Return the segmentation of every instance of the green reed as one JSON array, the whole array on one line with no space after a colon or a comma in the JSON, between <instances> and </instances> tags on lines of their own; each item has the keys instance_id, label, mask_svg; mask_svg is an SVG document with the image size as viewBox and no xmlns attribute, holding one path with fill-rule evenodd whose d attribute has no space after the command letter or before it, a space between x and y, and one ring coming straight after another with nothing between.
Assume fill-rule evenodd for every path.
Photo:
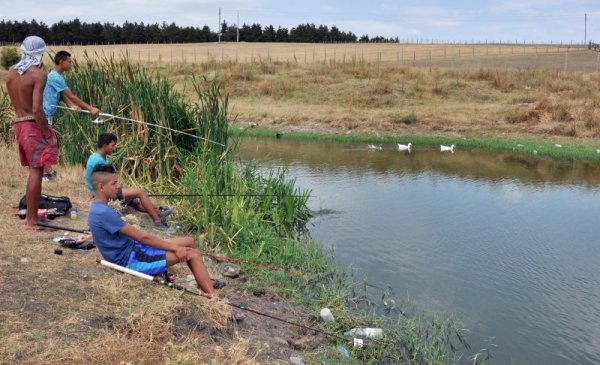
<instances>
[{"instance_id":1,"label":"green reed","mask_svg":"<svg viewBox=\"0 0 600 365\"><path fill-rule=\"evenodd\" d=\"M83 61L74 65L74 71L67 74L67 83L76 95L109 114L156 124L196 135L199 139L141 124L113 119L99 125L91 124L91 115L63 110L58 111L55 125L61 137L61 161L83 164L95 147L95 142L100 132L109 131L119 136L117 152L109 159L128 183L144 185L156 193L239 194L234 197L209 196L180 202L182 221L195 229L208 232L212 243L225 241L231 246L240 242L250 243L254 241L252 232L262 225L269 226L275 234L284 236L301 232L309 216L306 206L308 192L299 192L293 180L288 180L283 170L262 178L254 167L239 168L231 157L237 145L236 141L229 141L228 118L228 99L220 84L193 77L193 90L196 102L190 104L184 100L185 96L175 91L166 79L126 60L116 61L112 58L85 57ZM261 197L243 196L248 194L265 195Z\"/></svg>"}]
</instances>

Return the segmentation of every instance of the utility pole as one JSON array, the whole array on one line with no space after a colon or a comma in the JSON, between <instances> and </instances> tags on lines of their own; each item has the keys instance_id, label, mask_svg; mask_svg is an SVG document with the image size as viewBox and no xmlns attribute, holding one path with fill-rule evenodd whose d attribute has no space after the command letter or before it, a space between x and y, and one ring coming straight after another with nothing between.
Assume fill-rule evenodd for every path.
<instances>
[{"instance_id":1,"label":"utility pole","mask_svg":"<svg viewBox=\"0 0 600 365\"><path fill-rule=\"evenodd\" d=\"M218 43L222 42L221 41L221 33L222 29L221 18L221 8L219 8L219 22L217 30L218 30Z\"/></svg>"},{"instance_id":2,"label":"utility pole","mask_svg":"<svg viewBox=\"0 0 600 365\"><path fill-rule=\"evenodd\" d=\"M585 14L584 23L584 46L587 42L587 13Z\"/></svg>"},{"instance_id":3,"label":"utility pole","mask_svg":"<svg viewBox=\"0 0 600 365\"><path fill-rule=\"evenodd\" d=\"M237 18L236 29L237 41L239 44L239 10L237 10Z\"/></svg>"}]
</instances>

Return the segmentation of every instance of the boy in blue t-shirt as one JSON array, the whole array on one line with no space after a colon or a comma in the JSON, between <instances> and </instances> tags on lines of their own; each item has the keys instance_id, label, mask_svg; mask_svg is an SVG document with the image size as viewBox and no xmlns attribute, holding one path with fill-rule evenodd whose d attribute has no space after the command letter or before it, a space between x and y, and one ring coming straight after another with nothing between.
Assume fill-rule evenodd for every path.
<instances>
[{"instance_id":1,"label":"boy in blue t-shirt","mask_svg":"<svg viewBox=\"0 0 600 365\"><path fill-rule=\"evenodd\" d=\"M214 295L214 290L224 286L225 282L221 280L212 280L202 260L202 253L195 248L194 239L189 237L162 239L142 231L126 223L113 208L108 205L108 201L116 199L118 191L121 187L112 165L96 165L92 173L91 180L95 195L88 217L88 223L94 240L104 259L110 262L150 275L160 275L169 267L179 262L186 262L190 268L200 289L209 295Z\"/></svg>"},{"instance_id":2,"label":"boy in blue t-shirt","mask_svg":"<svg viewBox=\"0 0 600 365\"><path fill-rule=\"evenodd\" d=\"M99 114L100 110L82 101L69 90L63 75L64 72L71 70L72 64L71 55L65 51L58 51L54 57L55 67L48 75L45 87L43 93L43 108L49 125L53 125L53 117L56 111L56 107L61 98L67 105L70 108L79 113L80 108L87 110L94 115ZM44 169L43 181L52 181L55 175L50 166Z\"/></svg>"},{"instance_id":3,"label":"boy in blue t-shirt","mask_svg":"<svg viewBox=\"0 0 600 365\"><path fill-rule=\"evenodd\" d=\"M175 208L163 207L155 207L148 195L143 189L127 188L120 187L117 192L116 198L127 203L137 210L148 214L154 223L154 229L160 231L171 233L172 231L167 222L167 218L174 212ZM95 167L100 164L108 164L106 157L113 153L116 147L117 136L110 133L102 133L99 137L97 145L97 151L90 156L86 164L86 184L93 197L96 193L92 183L92 174ZM139 200L139 203L135 204L133 202Z\"/></svg>"}]
</instances>

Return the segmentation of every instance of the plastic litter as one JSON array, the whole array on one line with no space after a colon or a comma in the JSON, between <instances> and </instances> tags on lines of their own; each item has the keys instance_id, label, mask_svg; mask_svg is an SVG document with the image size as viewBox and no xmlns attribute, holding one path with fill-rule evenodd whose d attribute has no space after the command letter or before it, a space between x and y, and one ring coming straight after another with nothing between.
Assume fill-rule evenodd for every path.
<instances>
[{"instance_id":1,"label":"plastic litter","mask_svg":"<svg viewBox=\"0 0 600 365\"><path fill-rule=\"evenodd\" d=\"M330 309L328 308L322 308L320 312L320 316L323 321L328 322L335 322L335 319Z\"/></svg>"},{"instance_id":2,"label":"plastic litter","mask_svg":"<svg viewBox=\"0 0 600 365\"><path fill-rule=\"evenodd\" d=\"M383 335L383 330L380 328L354 328L344 333L344 336L358 337L362 337L372 339L377 339L382 337Z\"/></svg>"},{"instance_id":3,"label":"plastic litter","mask_svg":"<svg viewBox=\"0 0 600 365\"><path fill-rule=\"evenodd\" d=\"M341 345L339 345L336 347L339 353L343 356L348 358L350 355L348 350L345 346Z\"/></svg>"}]
</instances>

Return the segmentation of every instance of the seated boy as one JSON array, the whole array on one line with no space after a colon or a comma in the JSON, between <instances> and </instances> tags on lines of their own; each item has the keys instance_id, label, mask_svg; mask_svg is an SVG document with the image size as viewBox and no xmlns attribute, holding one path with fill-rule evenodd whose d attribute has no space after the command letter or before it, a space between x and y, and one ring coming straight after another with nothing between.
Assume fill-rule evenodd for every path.
<instances>
[{"instance_id":1,"label":"seated boy","mask_svg":"<svg viewBox=\"0 0 600 365\"><path fill-rule=\"evenodd\" d=\"M142 189L124 188L120 188L117 192L116 199L127 202L136 209L140 211L148 214L154 223L154 229L170 233L174 232L167 223L167 218L173 213L174 208L161 207L156 208L150 199L147 193ZM95 194L95 190L91 181L92 172L95 166L99 164L108 164L106 158L113 153L116 147L117 138L116 135L109 133L102 133L99 137L97 144L97 151L89 157L86 166L86 184L91 194ZM137 200L138 199L140 203L134 204Z\"/></svg>"},{"instance_id":2,"label":"seated boy","mask_svg":"<svg viewBox=\"0 0 600 365\"><path fill-rule=\"evenodd\" d=\"M169 267L179 262L186 262L191 270L200 289L210 296L214 295L214 289L225 285L224 281L218 280L212 281L202 259L202 255L195 247L193 238L189 237L162 239L142 231L126 223L114 209L107 204L109 200L116 199L118 191L121 187L113 167L109 165L99 164L94 169L91 176L91 182L96 193L88 217L88 223L94 240L104 259L121 266L150 275L160 275Z\"/></svg>"}]
</instances>

